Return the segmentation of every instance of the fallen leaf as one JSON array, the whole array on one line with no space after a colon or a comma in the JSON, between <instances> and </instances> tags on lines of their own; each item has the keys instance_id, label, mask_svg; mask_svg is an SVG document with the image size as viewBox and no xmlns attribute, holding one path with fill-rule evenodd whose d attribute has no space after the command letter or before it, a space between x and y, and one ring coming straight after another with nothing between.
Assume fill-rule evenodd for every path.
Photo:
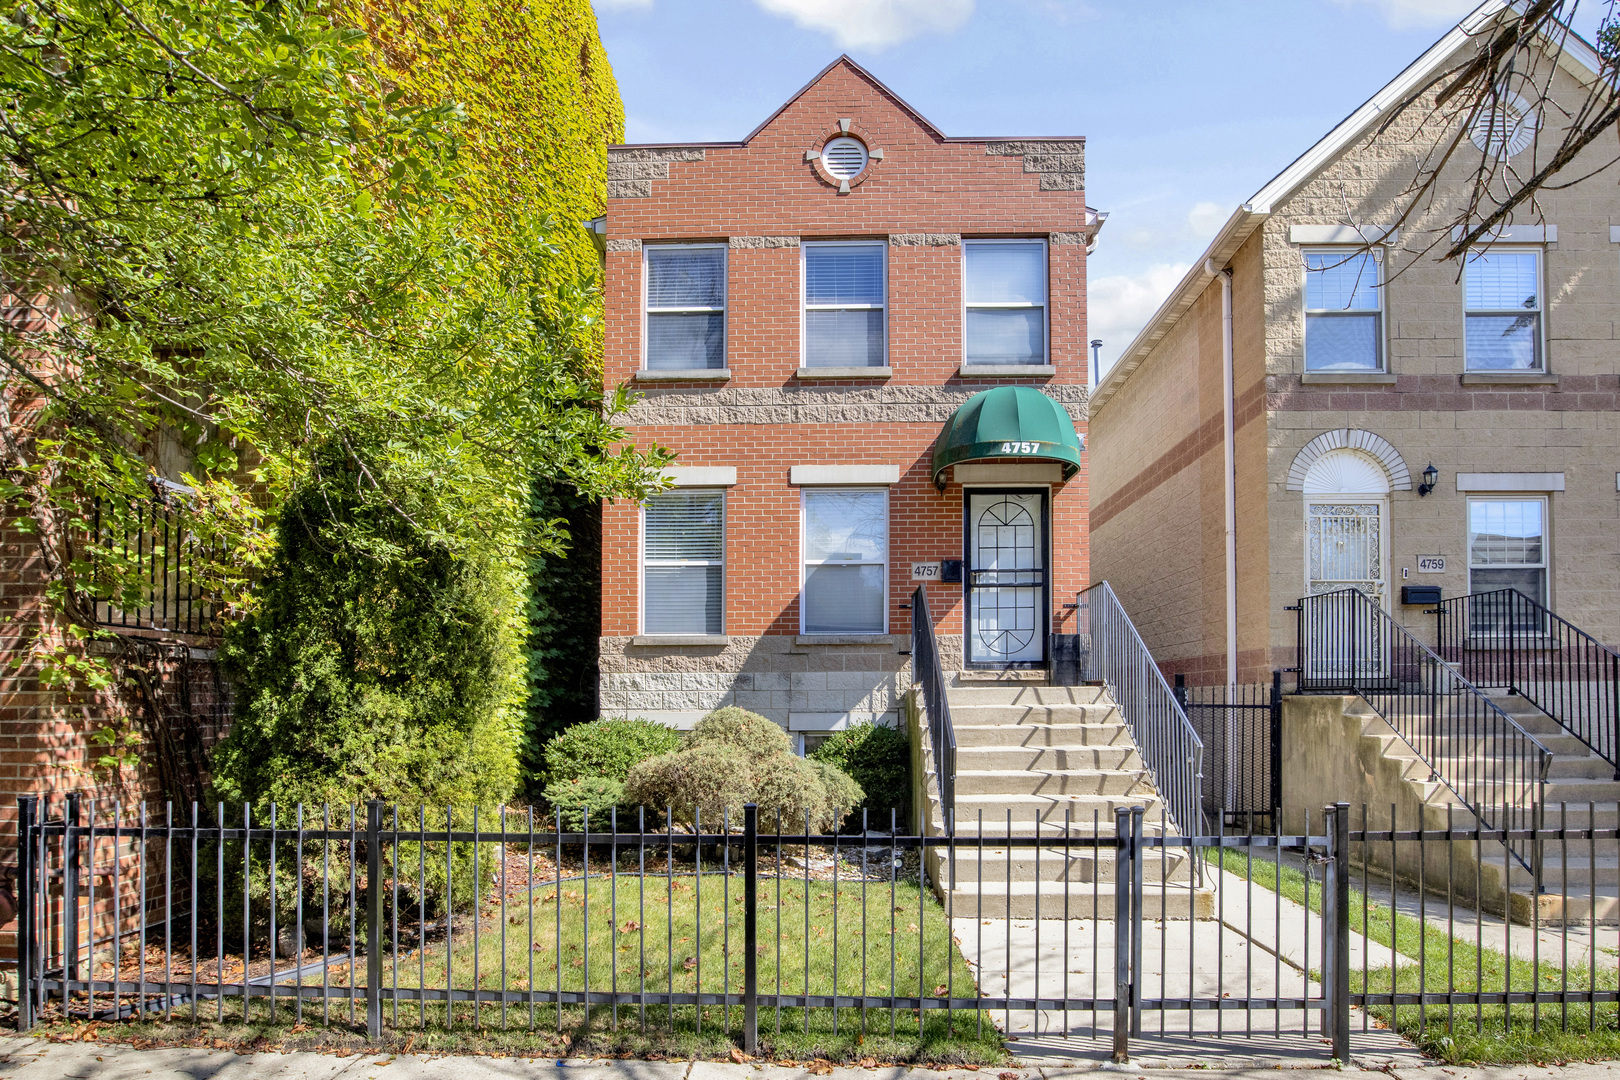
<instances>
[{"instance_id":1,"label":"fallen leaf","mask_svg":"<svg viewBox=\"0 0 1620 1080\"><path fill-rule=\"evenodd\" d=\"M858 1065L863 1068L871 1069L877 1067L877 1062L875 1058L871 1057L866 1057L859 1060Z\"/></svg>"},{"instance_id":2,"label":"fallen leaf","mask_svg":"<svg viewBox=\"0 0 1620 1080\"><path fill-rule=\"evenodd\" d=\"M1018 1074L1013 1072L1002 1072L998 1074L998 1080L1019 1080Z\"/></svg>"},{"instance_id":3,"label":"fallen leaf","mask_svg":"<svg viewBox=\"0 0 1620 1080\"><path fill-rule=\"evenodd\" d=\"M944 984L938 984L933 991L933 995L937 997L944 996L948 991L948 987Z\"/></svg>"},{"instance_id":4,"label":"fallen leaf","mask_svg":"<svg viewBox=\"0 0 1620 1080\"><path fill-rule=\"evenodd\" d=\"M730 1056L733 1061L740 1064L749 1062L753 1060L752 1056L745 1053L737 1048L733 1047L730 1051Z\"/></svg>"}]
</instances>

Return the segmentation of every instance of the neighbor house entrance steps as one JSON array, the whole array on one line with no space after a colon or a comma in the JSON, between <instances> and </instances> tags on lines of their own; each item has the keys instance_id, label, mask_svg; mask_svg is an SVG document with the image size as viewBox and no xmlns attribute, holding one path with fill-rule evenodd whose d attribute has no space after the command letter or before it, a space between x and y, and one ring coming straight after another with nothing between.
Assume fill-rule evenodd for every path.
<instances>
[{"instance_id":1,"label":"neighbor house entrance steps","mask_svg":"<svg viewBox=\"0 0 1620 1080\"><path fill-rule=\"evenodd\" d=\"M1570 841L1567 854L1554 848L1545 855L1539 891L1533 870L1508 855L1500 841L1455 844L1457 858L1477 860L1485 906L1501 911L1503 894L1508 895L1514 922L1581 923L1593 919L1608 926L1620 923L1620 861L1611 842ZM1500 691L1483 691L1501 709L1552 753L1540 818L1543 828L1613 829L1620 825L1620 781L1613 780L1614 768L1545 713L1520 696ZM1348 712L1360 718L1361 739L1382 758L1396 765L1402 781L1418 794L1427 812L1423 828L1443 827L1448 806L1456 830L1473 830L1479 822L1456 795L1435 777L1433 766L1451 757L1470 764L1471 776L1484 777L1508 774L1508 764L1489 755L1489 746L1471 735L1439 727L1431 734L1416 717L1401 721L1430 758L1426 759L1365 702L1356 698ZM1369 808L1372 828L1386 828L1389 807L1387 799L1382 806ZM1459 862L1451 871L1454 879L1472 885L1476 868ZM1352 828L1361 827L1361 807L1352 808ZM1430 877L1436 888L1444 889L1444 877ZM1371 861L1387 863L1387 859L1375 849Z\"/></svg>"},{"instance_id":2,"label":"neighbor house entrance steps","mask_svg":"<svg viewBox=\"0 0 1620 1080\"><path fill-rule=\"evenodd\" d=\"M1040 681L1045 672L963 673L952 676L947 692L957 744L955 784L955 843L950 850L930 849L929 868L955 918L1078 918L1113 917L1115 864L1114 851L1072 846L1074 841L1099 835L1113 837L1116 808L1143 807L1145 834L1176 833L1117 706L1100 686L1056 687ZM1147 918L1210 918L1214 899L1183 850L1150 849L1143 861ZM931 835L947 832L927 745L922 756L929 773L924 821ZM1040 848L995 846L992 838L1009 835L1050 837Z\"/></svg>"}]
</instances>

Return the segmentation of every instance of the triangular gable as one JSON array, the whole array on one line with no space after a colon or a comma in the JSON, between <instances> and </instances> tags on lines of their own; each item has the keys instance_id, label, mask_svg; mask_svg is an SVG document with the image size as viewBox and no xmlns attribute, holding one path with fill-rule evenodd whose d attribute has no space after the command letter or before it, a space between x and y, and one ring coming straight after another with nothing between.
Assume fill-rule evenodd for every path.
<instances>
[{"instance_id":1,"label":"triangular gable","mask_svg":"<svg viewBox=\"0 0 1620 1080\"><path fill-rule=\"evenodd\" d=\"M941 141L947 141L947 137L935 126L883 83L846 54L842 54L819 72L741 140L739 145L745 145L767 128L797 101L838 67L845 66L882 94L931 136Z\"/></svg>"}]
</instances>

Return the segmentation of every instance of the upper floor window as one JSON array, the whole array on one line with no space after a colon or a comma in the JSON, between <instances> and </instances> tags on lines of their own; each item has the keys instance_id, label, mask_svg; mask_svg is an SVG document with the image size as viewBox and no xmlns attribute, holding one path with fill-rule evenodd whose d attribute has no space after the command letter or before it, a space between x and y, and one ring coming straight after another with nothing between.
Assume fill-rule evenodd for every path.
<instances>
[{"instance_id":1,"label":"upper floor window","mask_svg":"<svg viewBox=\"0 0 1620 1080\"><path fill-rule=\"evenodd\" d=\"M650 245L644 247L646 276L646 368L652 370L720 369L725 367L726 248L721 245Z\"/></svg>"},{"instance_id":2,"label":"upper floor window","mask_svg":"<svg viewBox=\"0 0 1620 1080\"><path fill-rule=\"evenodd\" d=\"M1376 372L1384 370L1383 351L1381 260L1375 252L1346 249L1305 252L1305 370L1309 372Z\"/></svg>"},{"instance_id":3,"label":"upper floor window","mask_svg":"<svg viewBox=\"0 0 1620 1080\"><path fill-rule=\"evenodd\" d=\"M1541 287L1541 252L1531 249L1484 248L1469 252L1464 266L1465 318L1465 368L1470 371L1539 371L1544 370Z\"/></svg>"},{"instance_id":4,"label":"upper floor window","mask_svg":"<svg viewBox=\"0 0 1620 1080\"><path fill-rule=\"evenodd\" d=\"M882 367L886 365L886 305L885 244L881 242L824 242L802 244L804 304L803 363L805 367Z\"/></svg>"},{"instance_id":5,"label":"upper floor window","mask_svg":"<svg viewBox=\"0 0 1620 1080\"><path fill-rule=\"evenodd\" d=\"M724 491L712 489L690 489L661 492L650 497L644 505L643 580L643 632L647 634L722 634L724 630Z\"/></svg>"},{"instance_id":6,"label":"upper floor window","mask_svg":"<svg viewBox=\"0 0 1620 1080\"><path fill-rule=\"evenodd\" d=\"M965 363L975 365L1044 365L1047 361L1047 257L1045 241L1037 240L964 241Z\"/></svg>"},{"instance_id":7,"label":"upper floor window","mask_svg":"<svg viewBox=\"0 0 1620 1080\"><path fill-rule=\"evenodd\" d=\"M888 492L883 489L819 489L803 491L803 547L804 571L800 611L803 634L880 634L887 631Z\"/></svg>"}]
</instances>

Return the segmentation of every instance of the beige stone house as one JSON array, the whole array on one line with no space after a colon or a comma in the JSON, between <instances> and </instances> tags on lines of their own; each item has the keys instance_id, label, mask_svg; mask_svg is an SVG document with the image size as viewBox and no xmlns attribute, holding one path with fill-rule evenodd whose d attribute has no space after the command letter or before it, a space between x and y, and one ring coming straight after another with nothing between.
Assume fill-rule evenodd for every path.
<instances>
[{"instance_id":1,"label":"beige stone house","mask_svg":"<svg viewBox=\"0 0 1620 1080\"><path fill-rule=\"evenodd\" d=\"M1413 180L1447 121L1423 102L1387 123L1392 109L1472 53L1504 5L1494 0L1478 9L1239 208L1095 390L1090 407L1093 579L1111 581L1162 667L1195 683L1256 680L1295 663L1294 605L1304 596L1357 587L1427 642L1435 632L1432 602L1403 604L1403 586L1438 585L1446 598L1515 587L1605 643L1620 642L1620 382L1620 193L1612 169L1542 194L1460 263L1438 259L1474 170L1491 157L1523 176L1557 141L1560 110L1579 101L1600 67L1596 52L1577 38L1541 43L1532 77L1552 88L1540 113L1511 88L1467 130L1429 201L1403 218ZM1566 168L1559 180L1582 178L1613 154L1607 146Z\"/></svg>"}]
</instances>

